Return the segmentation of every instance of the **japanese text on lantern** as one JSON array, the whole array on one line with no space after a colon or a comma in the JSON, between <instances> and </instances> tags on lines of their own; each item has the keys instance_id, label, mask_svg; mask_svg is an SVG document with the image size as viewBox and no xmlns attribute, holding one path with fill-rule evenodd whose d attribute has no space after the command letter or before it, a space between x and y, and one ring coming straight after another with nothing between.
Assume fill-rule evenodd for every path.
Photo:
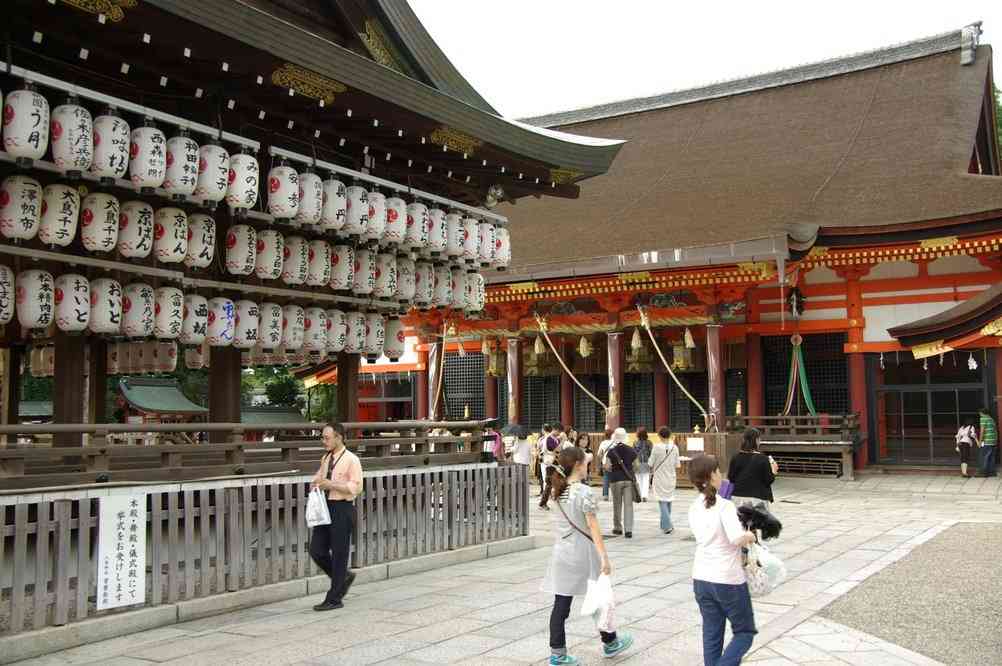
<instances>
[{"instance_id":1,"label":"japanese text on lantern","mask_svg":"<svg viewBox=\"0 0 1002 666\"><path fill-rule=\"evenodd\" d=\"M98 559L97 606L98 610L145 603L146 585L146 494L123 494L100 498Z\"/></svg>"}]
</instances>

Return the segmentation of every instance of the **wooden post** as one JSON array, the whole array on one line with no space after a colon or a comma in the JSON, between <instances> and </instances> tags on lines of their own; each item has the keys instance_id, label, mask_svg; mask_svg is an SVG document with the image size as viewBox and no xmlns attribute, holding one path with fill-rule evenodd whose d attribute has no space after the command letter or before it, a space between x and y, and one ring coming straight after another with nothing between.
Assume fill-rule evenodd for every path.
<instances>
[{"instance_id":1,"label":"wooden post","mask_svg":"<svg viewBox=\"0 0 1002 666\"><path fill-rule=\"evenodd\" d=\"M90 351L88 382L89 395L88 408L88 423L105 423L107 411L107 342L101 338L93 337L89 339Z\"/></svg>"},{"instance_id":2,"label":"wooden post","mask_svg":"<svg viewBox=\"0 0 1002 666\"><path fill-rule=\"evenodd\" d=\"M215 423L239 423L241 418L240 404L241 400L241 350L233 347L210 347L209 390L209 421ZM229 433L222 431L209 432L210 442L221 443L230 441Z\"/></svg>"},{"instance_id":3,"label":"wooden post","mask_svg":"<svg viewBox=\"0 0 1002 666\"><path fill-rule=\"evenodd\" d=\"M846 280L846 298L849 329L847 333L849 370L849 393L851 409L859 416L859 431L864 444L855 453L854 463L856 468L865 467L867 458L868 426L868 402L865 366L865 358L862 352L858 351L858 344L863 342L865 323L863 315L862 288L860 280L870 271L871 265L855 265L835 271L839 276Z\"/></svg>"},{"instance_id":4,"label":"wooden post","mask_svg":"<svg viewBox=\"0 0 1002 666\"><path fill-rule=\"evenodd\" d=\"M607 332L608 384L608 407L605 424L606 429L612 429L620 427L622 420L622 395L624 378L623 365L623 333L619 331Z\"/></svg>"},{"instance_id":5,"label":"wooden post","mask_svg":"<svg viewBox=\"0 0 1002 666\"><path fill-rule=\"evenodd\" d=\"M654 388L654 404L655 428L659 428L663 426L670 426L670 416L671 412L670 403L670 377L658 359L653 372Z\"/></svg>"},{"instance_id":6,"label":"wooden post","mask_svg":"<svg viewBox=\"0 0 1002 666\"><path fill-rule=\"evenodd\" d=\"M560 378L560 420L565 429L574 428L574 384L570 376L565 372L561 372ZM573 344L565 338L560 341L558 350L568 367L572 367L573 361Z\"/></svg>"},{"instance_id":7,"label":"wooden post","mask_svg":"<svg viewBox=\"0 0 1002 666\"><path fill-rule=\"evenodd\" d=\"M507 339L507 380L508 388L508 421L512 424L520 424L524 382L522 368L522 349L520 337L512 337Z\"/></svg>"},{"instance_id":8,"label":"wooden post","mask_svg":"<svg viewBox=\"0 0 1002 666\"><path fill-rule=\"evenodd\" d=\"M417 371L415 393L416 391L416 401L414 418L420 420L429 418L429 386L428 355L428 351L418 351L418 362L424 369Z\"/></svg>"},{"instance_id":9,"label":"wooden post","mask_svg":"<svg viewBox=\"0 0 1002 666\"><path fill-rule=\"evenodd\" d=\"M55 348L53 392L53 421L57 424L82 424L86 420L83 399L86 389L85 340L83 336L72 336L57 330L54 338ZM70 447L83 445L83 436L79 433L54 433L53 438L53 446Z\"/></svg>"},{"instance_id":10,"label":"wooden post","mask_svg":"<svg viewBox=\"0 0 1002 666\"><path fill-rule=\"evenodd\" d=\"M429 418L433 421L439 420L444 409L443 401L444 389L444 377L440 382L440 377L444 372L445 340L431 344L428 355L428 410Z\"/></svg>"},{"instance_id":11,"label":"wooden post","mask_svg":"<svg viewBox=\"0 0 1002 666\"><path fill-rule=\"evenodd\" d=\"M720 338L720 324L708 324L706 328L708 391L708 411L714 419L718 430L721 431L725 430L725 412L724 375L723 362Z\"/></svg>"},{"instance_id":12,"label":"wooden post","mask_svg":"<svg viewBox=\"0 0 1002 666\"><path fill-rule=\"evenodd\" d=\"M340 422L352 422L357 421L358 409L358 380L360 361L360 355L340 352L337 358L338 389L337 394L337 417Z\"/></svg>"},{"instance_id":13,"label":"wooden post","mask_svg":"<svg viewBox=\"0 0 1002 666\"><path fill-rule=\"evenodd\" d=\"M484 392L485 418L489 419L498 417L498 385L497 378L489 374L485 370L484 381Z\"/></svg>"},{"instance_id":14,"label":"wooden post","mask_svg":"<svg viewBox=\"0 0 1002 666\"><path fill-rule=\"evenodd\" d=\"M19 407L21 391L21 367L23 355L23 348L18 346L9 346L6 351L6 361L3 367L4 397L4 424L11 425L19 423ZM7 445L16 444L16 437L12 437L12 440Z\"/></svg>"},{"instance_id":15,"label":"wooden post","mask_svg":"<svg viewBox=\"0 0 1002 666\"><path fill-rule=\"evenodd\" d=\"M764 383L762 351L760 334L750 333L746 338L747 382L747 402L745 413L749 418L748 423L753 426L758 423L753 417L765 415L764 395L763 391Z\"/></svg>"}]
</instances>

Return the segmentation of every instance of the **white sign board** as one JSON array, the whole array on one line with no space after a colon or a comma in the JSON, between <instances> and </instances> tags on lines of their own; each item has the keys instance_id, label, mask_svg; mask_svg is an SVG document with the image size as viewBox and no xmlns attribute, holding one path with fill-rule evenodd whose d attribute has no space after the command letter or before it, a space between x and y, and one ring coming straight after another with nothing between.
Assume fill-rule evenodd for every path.
<instances>
[{"instance_id":1,"label":"white sign board","mask_svg":"<svg viewBox=\"0 0 1002 666\"><path fill-rule=\"evenodd\" d=\"M123 494L99 498L98 576L97 583L97 609L100 610L145 603L146 579L146 494Z\"/></svg>"},{"instance_id":2,"label":"white sign board","mask_svg":"<svg viewBox=\"0 0 1002 666\"><path fill-rule=\"evenodd\" d=\"M700 437L687 437L686 441L687 447L687 452L704 451L704 438Z\"/></svg>"}]
</instances>

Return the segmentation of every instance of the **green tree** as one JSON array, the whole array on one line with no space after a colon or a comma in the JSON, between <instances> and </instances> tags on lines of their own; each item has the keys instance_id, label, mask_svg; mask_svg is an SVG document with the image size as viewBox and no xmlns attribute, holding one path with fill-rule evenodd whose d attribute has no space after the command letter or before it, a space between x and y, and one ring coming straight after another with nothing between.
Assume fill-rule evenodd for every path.
<instances>
[{"instance_id":1,"label":"green tree","mask_svg":"<svg viewBox=\"0 0 1002 666\"><path fill-rule=\"evenodd\" d=\"M300 396L303 392L303 387L302 382L289 374L285 373L272 379L265 384L265 391L269 404L277 406L302 407L302 400Z\"/></svg>"}]
</instances>

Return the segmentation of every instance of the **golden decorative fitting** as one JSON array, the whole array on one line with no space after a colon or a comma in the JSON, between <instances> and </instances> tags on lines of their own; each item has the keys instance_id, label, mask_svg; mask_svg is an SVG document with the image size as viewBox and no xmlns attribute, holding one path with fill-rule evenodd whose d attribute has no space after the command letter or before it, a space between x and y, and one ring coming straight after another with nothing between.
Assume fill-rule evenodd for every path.
<instances>
[{"instance_id":1,"label":"golden decorative fitting","mask_svg":"<svg viewBox=\"0 0 1002 666\"><path fill-rule=\"evenodd\" d=\"M639 272L622 273L617 276L620 281L625 283L650 281L651 277L650 271L641 271Z\"/></svg>"},{"instance_id":2,"label":"golden decorative fitting","mask_svg":"<svg viewBox=\"0 0 1002 666\"><path fill-rule=\"evenodd\" d=\"M437 145L444 146L453 151L473 155L476 149L483 145L482 141L468 134L452 128L443 126L434 130L429 137L432 143Z\"/></svg>"},{"instance_id":3,"label":"golden decorative fitting","mask_svg":"<svg viewBox=\"0 0 1002 666\"><path fill-rule=\"evenodd\" d=\"M516 293L524 293L537 291L539 287L537 282L521 282L519 283L514 283L507 285L509 290Z\"/></svg>"},{"instance_id":4,"label":"golden decorative fitting","mask_svg":"<svg viewBox=\"0 0 1002 666\"><path fill-rule=\"evenodd\" d=\"M116 23L122 21L125 15L123 10L137 7L137 0L63 0L65 4L80 10L88 12L97 15L103 14L111 21Z\"/></svg>"},{"instance_id":5,"label":"golden decorative fitting","mask_svg":"<svg viewBox=\"0 0 1002 666\"><path fill-rule=\"evenodd\" d=\"M829 247L819 246L815 246L811 248L808 254L809 258L821 257L827 255L829 251Z\"/></svg>"},{"instance_id":6,"label":"golden decorative fitting","mask_svg":"<svg viewBox=\"0 0 1002 666\"><path fill-rule=\"evenodd\" d=\"M379 64L404 74L403 69L397 61L386 44L382 35L381 31L375 23L370 20L366 20L364 24L364 31L357 34L363 43L375 62Z\"/></svg>"},{"instance_id":7,"label":"golden decorative fitting","mask_svg":"<svg viewBox=\"0 0 1002 666\"><path fill-rule=\"evenodd\" d=\"M937 341L915 346L911 349L913 356L916 360L934 356L951 351L954 349L946 344L944 340Z\"/></svg>"},{"instance_id":8,"label":"golden decorative fitting","mask_svg":"<svg viewBox=\"0 0 1002 666\"><path fill-rule=\"evenodd\" d=\"M294 64L286 63L271 74L271 81L274 85L293 89L298 93L310 98L324 101L326 105L332 104L336 94L347 92L347 87L340 82Z\"/></svg>"},{"instance_id":9,"label":"golden decorative fitting","mask_svg":"<svg viewBox=\"0 0 1002 666\"><path fill-rule=\"evenodd\" d=\"M955 245L959 242L958 236L947 236L945 237L941 237L925 239L920 242L920 249L934 249L948 247Z\"/></svg>"},{"instance_id":10,"label":"golden decorative fitting","mask_svg":"<svg viewBox=\"0 0 1002 666\"><path fill-rule=\"evenodd\" d=\"M550 181L562 185L571 183L585 174L577 170L560 168L550 168Z\"/></svg>"},{"instance_id":11,"label":"golden decorative fitting","mask_svg":"<svg viewBox=\"0 0 1002 666\"><path fill-rule=\"evenodd\" d=\"M980 332L982 336L1002 336L1002 316L989 323L982 328Z\"/></svg>"},{"instance_id":12,"label":"golden decorative fitting","mask_svg":"<svg viewBox=\"0 0 1002 666\"><path fill-rule=\"evenodd\" d=\"M759 279L764 280L770 278L776 274L776 270L770 262L741 262L737 264L739 272L757 274Z\"/></svg>"}]
</instances>

